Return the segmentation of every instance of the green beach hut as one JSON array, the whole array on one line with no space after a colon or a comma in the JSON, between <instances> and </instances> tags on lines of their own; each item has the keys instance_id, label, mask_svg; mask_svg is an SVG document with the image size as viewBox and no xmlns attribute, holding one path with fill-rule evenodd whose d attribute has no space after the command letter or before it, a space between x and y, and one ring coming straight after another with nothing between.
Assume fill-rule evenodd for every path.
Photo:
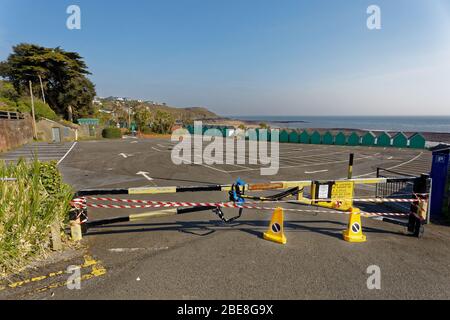
<instances>
[{"instance_id":1,"label":"green beach hut","mask_svg":"<svg viewBox=\"0 0 450 320\"><path fill-rule=\"evenodd\" d=\"M251 141L258 141L259 139L259 129L249 129L247 132L248 135L248 139Z\"/></svg>"},{"instance_id":2,"label":"green beach hut","mask_svg":"<svg viewBox=\"0 0 450 320\"><path fill-rule=\"evenodd\" d=\"M258 132L258 140L261 141L271 141L271 137L270 130L266 129L259 129Z\"/></svg>"},{"instance_id":3,"label":"green beach hut","mask_svg":"<svg viewBox=\"0 0 450 320\"><path fill-rule=\"evenodd\" d=\"M360 145L361 138L360 137L356 132L352 132L348 138L348 145L352 146L356 146Z\"/></svg>"},{"instance_id":4,"label":"green beach hut","mask_svg":"<svg viewBox=\"0 0 450 320\"><path fill-rule=\"evenodd\" d=\"M376 145L382 147L390 147L391 145L391 141L392 137L386 132L381 132L383 133L379 134L377 140Z\"/></svg>"},{"instance_id":5,"label":"green beach hut","mask_svg":"<svg viewBox=\"0 0 450 320\"><path fill-rule=\"evenodd\" d=\"M426 140L423 135L419 133L414 133L409 139L409 148L420 149L424 149L426 145Z\"/></svg>"},{"instance_id":6,"label":"green beach hut","mask_svg":"<svg viewBox=\"0 0 450 320\"><path fill-rule=\"evenodd\" d=\"M280 130L279 138L279 142L282 143L288 143L289 141L289 135L288 131L284 130L282 130L281 132Z\"/></svg>"},{"instance_id":7,"label":"green beach hut","mask_svg":"<svg viewBox=\"0 0 450 320\"><path fill-rule=\"evenodd\" d=\"M202 133L203 135L207 135L206 134L209 128L209 126L203 126Z\"/></svg>"},{"instance_id":8,"label":"green beach hut","mask_svg":"<svg viewBox=\"0 0 450 320\"><path fill-rule=\"evenodd\" d=\"M322 140L323 144L329 145L333 145L334 143L334 138L333 134L329 131L328 131L323 135Z\"/></svg>"},{"instance_id":9,"label":"green beach hut","mask_svg":"<svg viewBox=\"0 0 450 320\"><path fill-rule=\"evenodd\" d=\"M408 137L402 132L400 132L396 134L393 139L393 146L397 148L407 148L408 144Z\"/></svg>"},{"instance_id":10,"label":"green beach hut","mask_svg":"<svg viewBox=\"0 0 450 320\"><path fill-rule=\"evenodd\" d=\"M342 132L340 132L336 135L335 139L335 143L336 145L340 145L342 146L347 144L347 139L346 135Z\"/></svg>"},{"instance_id":11,"label":"green beach hut","mask_svg":"<svg viewBox=\"0 0 450 320\"><path fill-rule=\"evenodd\" d=\"M299 133L295 130L292 130L289 135L289 143L299 143L300 141L300 137Z\"/></svg>"},{"instance_id":12,"label":"green beach hut","mask_svg":"<svg viewBox=\"0 0 450 320\"><path fill-rule=\"evenodd\" d=\"M305 144L310 144L311 142L309 133L305 130L300 134L300 135L299 139L300 143Z\"/></svg>"},{"instance_id":13,"label":"green beach hut","mask_svg":"<svg viewBox=\"0 0 450 320\"><path fill-rule=\"evenodd\" d=\"M376 139L376 135L372 132L368 132L363 136L362 141L362 145L365 146L374 146L375 144Z\"/></svg>"},{"instance_id":14,"label":"green beach hut","mask_svg":"<svg viewBox=\"0 0 450 320\"><path fill-rule=\"evenodd\" d=\"M322 142L322 138L321 134L317 131L314 131L311 136L311 144L321 144Z\"/></svg>"}]
</instances>

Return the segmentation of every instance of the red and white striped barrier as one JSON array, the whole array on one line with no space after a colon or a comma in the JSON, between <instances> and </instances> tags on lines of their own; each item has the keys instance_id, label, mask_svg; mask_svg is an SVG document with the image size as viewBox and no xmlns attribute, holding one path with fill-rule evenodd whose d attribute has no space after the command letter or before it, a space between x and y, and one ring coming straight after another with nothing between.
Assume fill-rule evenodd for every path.
<instances>
[{"instance_id":1,"label":"red and white striped barrier","mask_svg":"<svg viewBox=\"0 0 450 320\"><path fill-rule=\"evenodd\" d=\"M158 201L136 200L119 199L109 198L86 197L81 199L76 199L72 202L72 206L79 209L84 208L111 209L133 209L156 208L169 208L192 207L209 207L232 208L240 209L261 210L267 210L272 211L277 208L255 206L256 202L251 205L240 205L233 203L212 203L206 202L202 203L184 202L164 202ZM285 211L294 212L324 213L337 212L345 214L350 214L349 212L345 212L333 210L295 209L284 209ZM386 216L405 217L409 214L401 213L377 213L361 212L362 215L370 217ZM103 201L129 203L136 203L139 205L124 205L98 204L88 203L87 199L94 201Z\"/></svg>"}]
</instances>

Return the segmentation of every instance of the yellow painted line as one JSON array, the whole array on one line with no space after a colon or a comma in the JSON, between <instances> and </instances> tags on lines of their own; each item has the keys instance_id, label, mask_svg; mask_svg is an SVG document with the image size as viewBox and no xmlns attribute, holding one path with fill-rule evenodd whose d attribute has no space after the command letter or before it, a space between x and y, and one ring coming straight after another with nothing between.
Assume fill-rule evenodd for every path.
<instances>
[{"instance_id":1,"label":"yellow painted line","mask_svg":"<svg viewBox=\"0 0 450 320\"><path fill-rule=\"evenodd\" d=\"M176 193L177 191L177 187L152 187L148 188L133 188L129 189L129 194L132 195L154 194L165 194Z\"/></svg>"},{"instance_id":2,"label":"yellow painted line","mask_svg":"<svg viewBox=\"0 0 450 320\"><path fill-rule=\"evenodd\" d=\"M169 210L164 210L146 213L129 215L129 218L131 222L137 221L154 218L177 215L177 210L175 209L167 209Z\"/></svg>"},{"instance_id":3,"label":"yellow painted line","mask_svg":"<svg viewBox=\"0 0 450 320\"><path fill-rule=\"evenodd\" d=\"M0 285L0 291L2 291L9 288L10 289L15 289L31 283L36 283L47 279L54 278L61 275L66 274L66 271L56 271L58 272L53 272L43 276L39 276L28 279L21 281L16 282L6 285ZM99 262L95 260L90 256L86 255L85 257L84 255L84 263L75 267L82 269L88 268L92 266L94 267L99 264Z\"/></svg>"},{"instance_id":4,"label":"yellow painted line","mask_svg":"<svg viewBox=\"0 0 450 320\"><path fill-rule=\"evenodd\" d=\"M355 183L356 184L373 184L386 183L387 181L387 179L385 178L376 178L372 179L356 179L348 180Z\"/></svg>"},{"instance_id":5,"label":"yellow painted line","mask_svg":"<svg viewBox=\"0 0 450 320\"><path fill-rule=\"evenodd\" d=\"M77 279L81 282L105 275L107 272L106 268L99 264L92 266L92 271L88 274L84 275ZM71 281L64 281L60 282L54 283L44 287L34 290L33 293L41 293L54 289L66 286L71 283L73 282Z\"/></svg>"}]
</instances>

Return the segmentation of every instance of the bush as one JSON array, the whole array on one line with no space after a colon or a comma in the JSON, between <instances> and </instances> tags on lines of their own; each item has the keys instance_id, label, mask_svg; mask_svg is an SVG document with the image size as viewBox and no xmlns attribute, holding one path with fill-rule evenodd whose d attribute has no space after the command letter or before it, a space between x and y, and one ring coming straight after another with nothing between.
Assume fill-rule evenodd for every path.
<instances>
[{"instance_id":1,"label":"bush","mask_svg":"<svg viewBox=\"0 0 450 320\"><path fill-rule=\"evenodd\" d=\"M143 134L147 134L149 135L154 133L150 127L145 127L139 131Z\"/></svg>"},{"instance_id":2,"label":"bush","mask_svg":"<svg viewBox=\"0 0 450 320\"><path fill-rule=\"evenodd\" d=\"M37 119L46 118L55 121L59 119L55 112L54 112L48 104L42 103L44 102L40 100L36 100L34 101L35 109L35 114ZM18 110L23 113L32 113L31 102L26 99L20 99L18 102Z\"/></svg>"},{"instance_id":3,"label":"bush","mask_svg":"<svg viewBox=\"0 0 450 320\"><path fill-rule=\"evenodd\" d=\"M16 181L0 181L0 276L5 273L14 272L23 267L32 258L44 254L51 249L50 232L50 227L53 223L58 222L63 227L68 218L68 213L70 209L70 202L73 196L71 188L64 184L55 163L42 163L37 160L31 163L27 163L21 160L16 164L7 165L0 161L0 177L16 178Z\"/></svg>"},{"instance_id":4,"label":"bush","mask_svg":"<svg viewBox=\"0 0 450 320\"><path fill-rule=\"evenodd\" d=\"M3 111L7 111L16 112L17 110L17 104L13 101L7 98L1 97L0 98L0 110Z\"/></svg>"},{"instance_id":5,"label":"bush","mask_svg":"<svg viewBox=\"0 0 450 320\"><path fill-rule=\"evenodd\" d=\"M168 134L172 133L172 129L175 123L175 121L173 117L170 113L158 110L153 120L153 122L151 128L154 133L161 134Z\"/></svg>"},{"instance_id":6,"label":"bush","mask_svg":"<svg viewBox=\"0 0 450 320\"><path fill-rule=\"evenodd\" d=\"M117 128L105 128L102 132L102 137L108 139L118 139L122 138L122 133L121 129Z\"/></svg>"}]
</instances>

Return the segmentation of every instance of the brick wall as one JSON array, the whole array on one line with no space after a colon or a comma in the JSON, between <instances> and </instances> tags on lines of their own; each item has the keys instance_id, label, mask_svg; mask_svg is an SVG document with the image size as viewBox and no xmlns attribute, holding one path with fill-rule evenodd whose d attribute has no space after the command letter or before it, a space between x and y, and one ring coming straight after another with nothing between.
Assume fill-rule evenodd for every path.
<instances>
[{"instance_id":1,"label":"brick wall","mask_svg":"<svg viewBox=\"0 0 450 320\"><path fill-rule=\"evenodd\" d=\"M23 120L14 120L0 119L0 153L20 146L28 143L32 141L33 137L33 133L31 117L27 117Z\"/></svg>"}]
</instances>

